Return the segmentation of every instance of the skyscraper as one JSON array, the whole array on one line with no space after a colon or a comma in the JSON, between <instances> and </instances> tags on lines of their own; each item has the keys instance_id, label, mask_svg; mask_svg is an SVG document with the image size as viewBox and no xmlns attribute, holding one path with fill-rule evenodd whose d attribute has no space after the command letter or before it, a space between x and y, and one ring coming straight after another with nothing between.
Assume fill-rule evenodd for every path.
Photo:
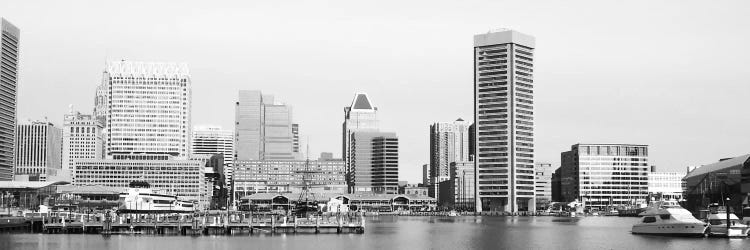
<instances>
[{"instance_id":1,"label":"skyscraper","mask_svg":"<svg viewBox=\"0 0 750 250\"><path fill-rule=\"evenodd\" d=\"M350 106L344 108L345 118L342 125L343 129L342 134L342 159L344 160L347 171L347 180L351 181L354 177L352 168L353 160L350 155L351 153L351 137L353 132L375 132L379 131L379 121L377 116L378 110L372 103L366 93L356 93Z\"/></svg>"},{"instance_id":2,"label":"skyscraper","mask_svg":"<svg viewBox=\"0 0 750 250\"><path fill-rule=\"evenodd\" d=\"M187 159L189 152L191 121L191 78L186 64L123 61L108 62L103 75L103 81L97 91L95 114L103 115L105 139L105 153L108 158L121 158L131 154L145 158L171 156Z\"/></svg>"},{"instance_id":3,"label":"skyscraper","mask_svg":"<svg viewBox=\"0 0 750 250\"><path fill-rule=\"evenodd\" d=\"M264 95L259 91L239 90L239 98L235 107L235 160L243 161L258 160L296 160L299 156L295 150L299 151L298 138L296 139L297 145L295 149L295 131L298 132L298 125L293 124L291 106L275 101L273 95Z\"/></svg>"},{"instance_id":4,"label":"skyscraper","mask_svg":"<svg viewBox=\"0 0 750 250\"><path fill-rule=\"evenodd\" d=\"M648 163L648 146L632 144L574 144L569 151L561 153L560 182L562 201L572 201L577 200L583 203L586 209L596 208L603 212L606 208L630 204L645 204L648 193L648 175L650 171Z\"/></svg>"},{"instance_id":5,"label":"skyscraper","mask_svg":"<svg viewBox=\"0 0 750 250\"><path fill-rule=\"evenodd\" d=\"M0 72L0 181L9 181L13 179L15 145L16 137L16 116L17 109L16 105L18 77L19 51L20 41L20 30L11 23L4 19L0 18L0 29L2 33L0 37L0 60L3 66Z\"/></svg>"},{"instance_id":6,"label":"skyscraper","mask_svg":"<svg viewBox=\"0 0 750 250\"><path fill-rule=\"evenodd\" d=\"M68 175L63 176L61 158L62 160L61 150L62 142L61 133L61 129L48 122L36 121L29 124L18 124L16 139L17 137L15 178L20 180L20 177L33 181L46 181L49 179L56 179L59 177L64 180L67 179Z\"/></svg>"},{"instance_id":7,"label":"skyscraper","mask_svg":"<svg viewBox=\"0 0 750 250\"><path fill-rule=\"evenodd\" d=\"M535 37L510 30L503 30L474 35L474 113L476 125L476 148L477 193L477 210L499 210L508 212L533 211L535 206L534 182L533 89L533 56L535 45Z\"/></svg>"},{"instance_id":8,"label":"skyscraper","mask_svg":"<svg viewBox=\"0 0 750 250\"><path fill-rule=\"evenodd\" d=\"M292 119L292 107L281 103L270 102L272 103L264 103L263 122L263 139L262 160L293 160L297 158L294 152L294 145Z\"/></svg>"},{"instance_id":9,"label":"skyscraper","mask_svg":"<svg viewBox=\"0 0 750 250\"><path fill-rule=\"evenodd\" d=\"M395 133L385 132L370 132L356 131L350 134L350 168L347 174L347 184L351 193L366 192L392 194L398 194L398 139Z\"/></svg>"},{"instance_id":10,"label":"skyscraper","mask_svg":"<svg viewBox=\"0 0 750 250\"><path fill-rule=\"evenodd\" d=\"M233 166L234 144L233 131L225 130L218 126L195 126L192 131L191 142L191 154L196 155L200 154L211 155L219 154L223 156L223 168L225 179L225 183L226 187L231 187L233 172Z\"/></svg>"},{"instance_id":11,"label":"skyscraper","mask_svg":"<svg viewBox=\"0 0 750 250\"><path fill-rule=\"evenodd\" d=\"M71 113L65 115L64 118L62 133L62 162L64 170L70 175L70 181L74 180L75 161L83 159L103 159L104 155L103 140L102 134L103 126L95 116L82 114L71 110Z\"/></svg>"},{"instance_id":12,"label":"skyscraper","mask_svg":"<svg viewBox=\"0 0 750 250\"><path fill-rule=\"evenodd\" d=\"M471 123L465 121L460 118L452 122L440 122L430 125L430 161L431 185L429 191L429 195L439 200L439 194L437 184L450 179L451 175L450 170L450 164L453 162L464 162L469 161L469 127Z\"/></svg>"},{"instance_id":13,"label":"skyscraper","mask_svg":"<svg viewBox=\"0 0 750 250\"><path fill-rule=\"evenodd\" d=\"M262 134L263 110L262 95L260 91L239 90L238 98L235 108L235 160L260 160L262 151Z\"/></svg>"}]
</instances>

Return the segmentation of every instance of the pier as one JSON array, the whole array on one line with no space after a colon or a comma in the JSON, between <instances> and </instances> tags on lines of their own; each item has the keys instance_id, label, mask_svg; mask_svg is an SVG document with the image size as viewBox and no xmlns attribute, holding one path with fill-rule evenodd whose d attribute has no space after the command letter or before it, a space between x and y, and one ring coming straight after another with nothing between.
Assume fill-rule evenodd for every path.
<instances>
[{"instance_id":1,"label":"pier","mask_svg":"<svg viewBox=\"0 0 750 250\"><path fill-rule=\"evenodd\" d=\"M126 214L128 215L116 215L110 218L100 215L96 216L78 215L63 217L54 216L40 220L42 232L49 234L69 233L98 234L108 235L117 234L181 235L226 235L259 234L314 233L363 234L365 229L365 220L363 215L349 214L319 215L303 218L298 218L272 214L233 214L180 216L140 215Z\"/></svg>"}]
</instances>

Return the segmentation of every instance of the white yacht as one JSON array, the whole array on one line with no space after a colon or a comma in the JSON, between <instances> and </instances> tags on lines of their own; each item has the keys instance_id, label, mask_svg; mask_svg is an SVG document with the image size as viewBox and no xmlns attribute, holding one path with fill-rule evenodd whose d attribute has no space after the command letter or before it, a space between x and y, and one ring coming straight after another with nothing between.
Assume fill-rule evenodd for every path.
<instances>
[{"instance_id":1,"label":"white yacht","mask_svg":"<svg viewBox=\"0 0 750 250\"><path fill-rule=\"evenodd\" d=\"M632 234L643 234L673 236L705 236L708 232L708 224L697 219L687 210L683 208L675 201L658 201L652 203L645 211L638 215L642 216L642 221L632 226Z\"/></svg>"},{"instance_id":2,"label":"white yacht","mask_svg":"<svg viewBox=\"0 0 750 250\"><path fill-rule=\"evenodd\" d=\"M155 193L146 182L142 182L140 183L131 183L130 188L127 188L125 192L120 193L119 204L118 210L127 213L189 213L195 211L195 207L192 202L180 200L176 195Z\"/></svg>"},{"instance_id":3,"label":"white yacht","mask_svg":"<svg viewBox=\"0 0 750 250\"><path fill-rule=\"evenodd\" d=\"M748 225L743 224L737 216L733 213L729 213L729 219L727 216L726 209L722 206L717 205L719 204L712 204L708 207L710 212L707 216L707 220L710 225L709 236L724 237L747 237L750 229ZM729 220L729 228L727 225L727 220Z\"/></svg>"}]
</instances>

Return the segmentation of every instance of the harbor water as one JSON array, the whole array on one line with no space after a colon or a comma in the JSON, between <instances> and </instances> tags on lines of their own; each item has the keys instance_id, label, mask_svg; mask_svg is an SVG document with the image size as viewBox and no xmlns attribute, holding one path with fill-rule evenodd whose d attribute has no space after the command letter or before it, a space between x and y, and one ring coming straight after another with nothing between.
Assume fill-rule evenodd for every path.
<instances>
[{"instance_id":1,"label":"harbor water","mask_svg":"<svg viewBox=\"0 0 750 250\"><path fill-rule=\"evenodd\" d=\"M239 249L441 249L660 249L750 249L750 239L690 238L634 235L630 233L631 226L640 218L612 217L477 217L471 216L449 217L414 217L381 216L368 218L365 234L315 234L309 233L287 234L267 234L219 236L118 235L106 236L94 234L58 234L6 233L0 234L0 249L58 249L67 250L90 249Z\"/></svg>"}]
</instances>

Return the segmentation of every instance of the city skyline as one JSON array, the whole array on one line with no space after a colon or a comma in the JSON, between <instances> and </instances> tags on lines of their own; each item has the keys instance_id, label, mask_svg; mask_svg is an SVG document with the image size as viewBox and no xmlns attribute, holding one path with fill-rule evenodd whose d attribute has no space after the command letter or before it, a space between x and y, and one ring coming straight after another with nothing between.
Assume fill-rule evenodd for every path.
<instances>
[{"instance_id":1,"label":"city skyline","mask_svg":"<svg viewBox=\"0 0 750 250\"><path fill-rule=\"evenodd\" d=\"M413 33L387 30L393 23L371 24L372 13L336 27L349 31L338 35L329 30L290 29L309 16L303 15L273 28L280 31L253 28L262 36L230 37L262 47L281 41L271 55L250 49L240 51L238 58L222 51L213 57L196 52L189 45L168 47L173 40L164 38L186 36L184 26L168 23L142 29L129 29L113 17L105 25L123 28L126 37L151 36L144 41L127 39L106 30L103 38L90 37L85 31L97 30L97 26L85 23L104 13L86 13L68 20L65 33L56 32L57 24L34 22L41 15L23 12L36 4L0 3L1 15L21 28L24 39L21 49L18 120L48 118L60 125L68 103L83 111L93 107L90 96L100 80L103 60L184 61L191 66L195 90L193 124L215 124L232 128L233 101L238 89L256 89L282 96L295 110L296 122L303 125L302 138L310 138L312 156L322 151L338 152L340 140L340 107L348 103L353 93L361 91L370 94L383 112L380 116L382 130L397 132L403 146L400 153L400 178L419 183L422 164L427 163L428 141L424 128L433 122L471 116L471 71L468 54L472 36L496 27L508 27L533 35L543 44L536 57L535 79L541 83L535 90L535 110L538 114L536 160L559 166L559 153L575 143L640 143L650 145L650 163L666 171L683 171L686 166L712 163L720 158L738 156L750 144L733 138L747 138L747 120L718 124L721 133L702 133L716 127L715 121L737 113L748 88L740 79L749 71L743 68L748 52L737 48L748 41L747 35L728 32L749 23L744 19L736 19L738 8L727 10L693 21L684 13L704 13L701 5L683 5L675 10L657 4L652 10L642 10L633 5L620 7L649 16L653 25L635 25L615 19L623 15L613 9L562 20L556 24L513 18L530 12L512 13L506 18L471 18L459 25L440 27L446 24L419 13L406 27ZM272 68L280 64L272 56L284 57L317 47L324 53L306 52L313 58L331 57L310 71L295 72L272 70L261 65L268 59ZM194 14L217 18L215 22L246 20L230 10L226 17L217 17L217 6L205 11L177 17L183 23ZM447 15L446 21L459 20L466 14L481 16L483 10L459 10L453 15ZM340 75L337 59L364 68ZM712 36L722 36L720 47L705 53ZM446 39L421 48L422 38L439 36ZM353 63L344 57L363 49L372 51L360 56ZM704 72L686 70L708 60L712 62ZM239 59L255 61L252 68L233 66ZM372 36L353 29L362 24L374 30ZM158 13L147 13L136 25L154 20ZM197 44L216 46L222 43L203 37ZM136 50L128 45L134 42L156 42ZM354 44L337 51L338 42L321 42L329 39ZM643 60L636 54L659 54L657 60ZM294 31L302 32L301 39L284 41ZM308 41L308 46L287 49L285 45ZM638 45L642 37L651 37L650 46ZM441 5L434 7L439 13L453 13ZM310 94L326 95L322 100L305 98ZM60 62L72 57L82 57L74 63ZM391 66L369 65L368 59ZM396 12L396 21L408 18ZM588 24L588 19L596 19L601 24ZM711 81L714 75L721 75L721 81ZM389 38L370 41L375 35ZM331 18L345 18L350 16L340 14ZM706 91L715 91L710 96L702 95ZM681 31L685 27L695 27L690 31ZM201 25L216 26L213 21ZM312 62L304 58L300 65ZM415 96L417 89L426 93ZM421 110L418 114L405 108ZM322 18L315 25L330 19Z\"/></svg>"}]
</instances>

